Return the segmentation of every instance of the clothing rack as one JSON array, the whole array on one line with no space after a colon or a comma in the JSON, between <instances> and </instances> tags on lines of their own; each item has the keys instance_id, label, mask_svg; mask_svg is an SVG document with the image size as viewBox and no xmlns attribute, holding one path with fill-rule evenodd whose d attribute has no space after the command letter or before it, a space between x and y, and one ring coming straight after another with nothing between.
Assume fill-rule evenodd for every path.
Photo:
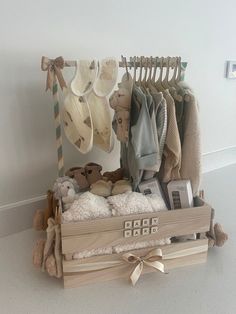
<instances>
[{"instance_id":1,"label":"clothing rack","mask_svg":"<svg viewBox=\"0 0 236 314\"><path fill-rule=\"evenodd\" d=\"M64 67L76 67L76 60L64 60L62 56L55 59L50 59L44 56L43 55L41 62L41 67L42 71L47 71L47 75L46 92L49 88L52 92L53 98L54 116L56 135L58 174L59 178L60 177L64 176L64 161L62 143L62 136L60 114L59 103L58 82L62 90L67 87L66 82L65 82L61 71L62 71ZM184 78L184 73L187 66L187 62L181 62L181 57L149 57L139 56L141 57L134 56L129 58L128 62L125 56L121 56L121 61L119 61L119 67L128 69L135 68L140 68L144 67L149 68L153 67L157 68L160 67L164 68L165 67L173 68L178 64L176 63L181 63L181 80L185 79Z\"/></svg>"},{"instance_id":2,"label":"clothing rack","mask_svg":"<svg viewBox=\"0 0 236 314\"><path fill-rule=\"evenodd\" d=\"M177 61L177 57L166 57L165 58L161 57L147 57L141 56L143 57L138 57L134 56L129 58L129 61L125 62L126 57L121 56L122 61L119 61L119 67L124 68L127 66L129 68L137 67L144 66L149 66L155 67L155 66L159 67L162 65L163 67L167 67L168 63L168 58L169 58L169 64L170 68L175 66ZM65 60L64 63L64 67L75 67L76 65L76 60ZM185 70L187 66L187 62L181 62L182 69ZM51 62L55 61L53 60L55 59L47 59Z\"/></svg>"}]
</instances>

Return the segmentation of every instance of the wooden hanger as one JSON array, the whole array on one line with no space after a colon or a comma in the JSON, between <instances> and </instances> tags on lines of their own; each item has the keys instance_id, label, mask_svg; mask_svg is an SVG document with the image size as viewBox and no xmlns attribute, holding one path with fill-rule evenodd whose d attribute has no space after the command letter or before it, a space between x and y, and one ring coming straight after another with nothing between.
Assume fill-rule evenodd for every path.
<instances>
[{"instance_id":1,"label":"wooden hanger","mask_svg":"<svg viewBox=\"0 0 236 314\"><path fill-rule=\"evenodd\" d=\"M141 83L143 87L146 87L147 79L148 65L149 58L147 57L145 58L144 59L144 75L142 80Z\"/></svg>"},{"instance_id":2,"label":"wooden hanger","mask_svg":"<svg viewBox=\"0 0 236 314\"><path fill-rule=\"evenodd\" d=\"M157 57L155 57L155 62L153 63L155 63L152 79L151 80L153 84L155 83L157 68L159 58Z\"/></svg>"},{"instance_id":3,"label":"wooden hanger","mask_svg":"<svg viewBox=\"0 0 236 314\"><path fill-rule=\"evenodd\" d=\"M129 73L127 63L127 61L126 56L125 58L122 54L121 56L122 61L125 65L127 78L128 81L129 79Z\"/></svg>"},{"instance_id":4,"label":"wooden hanger","mask_svg":"<svg viewBox=\"0 0 236 314\"><path fill-rule=\"evenodd\" d=\"M136 61L136 56L132 57L130 57L130 64L132 61L134 65L134 69L133 82L136 83L136 68L137 70Z\"/></svg>"},{"instance_id":5,"label":"wooden hanger","mask_svg":"<svg viewBox=\"0 0 236 314\"><path fill-rule=\"evenodd\" d=\"M181 58L179 57L175 57L175 66L172 78L171 79L168 83L171 88L170 90L171 92L172 97L179 102L180 102L184 99L183 98L178 92L180 88L177 82L177 76L181 67Z\"/></svg>"},{"instance_id":6,"label":"wooden hanger","mask_svg":"<svg viewBox=\"0 0 236 314\"><path fill-rule=\"evenodd\" d=\"M175 65L174 63L174 69L172 77L168 82L168 84L169 86L174 88L178 88L178 86L176 82L177 72L179 66L178 61L179 58L177 57L173 58L175 59L174 61ZM173 62L173 59L172 60Z\"/></svg>"},{"instance_id":7,"label":"wooden hanger","mask_svg":"<svg viewBox=\"0 0 236 314\"><path fill-rule=\"evenodd\" d=\"M152 82L151 81L152 73L153 67L154 69L153 64L153 57L151 56L149 60L149 74L147 80L148 83Z\"/></svg>"},{"instance_id":8,"label":"wooden hanger","mask_svg":"<svg viewBox=\"0 0 236 314\"><path fill-rule=\"evenodd\" d=\"M140 70L139 74L138 85L141 86L142 80L142 76L143 62L143 56L139 57L141 58L138 58L140 65Z\"/></svg>"},{"instance_id":9,"label":"wooden hanger","mask_svg":"<svg viewBox=\"0 0 236 314\"><path fill-rule=\"evenodd\" d=\"M163 85L161 86L165 89L163 90L168 89L170 88L170 87L168 83L169 73L170 68L171 64L170 65L171 61L172 58L168 56L166 62L167 63L166 66L166 72L165 77L161 84Z\"/></svg>"},{"instance_id":10,"label":"wooden hanger","mask_svg":"<svg viewBox=\"0 0 236 314\"><path fill-rule=\"evenodd\" d=\"M155 84L156 87L158 91L163 91L164 89L162 85L162 81L163 69L164 57L161 57L160 60L160 71L158 79Z\"/></svg>"}]
</instances>

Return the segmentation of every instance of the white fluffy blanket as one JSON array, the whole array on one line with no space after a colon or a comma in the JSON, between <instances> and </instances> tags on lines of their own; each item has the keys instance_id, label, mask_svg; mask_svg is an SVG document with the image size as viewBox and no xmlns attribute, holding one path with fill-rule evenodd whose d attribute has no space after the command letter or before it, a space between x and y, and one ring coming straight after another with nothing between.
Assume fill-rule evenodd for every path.
<instances>
[{"instance_id":1,"label":"white fluffy blanket","mask_svg":"<svg viewBox=\"0 0 236 314\"><path fill-rule=\"evenodd\" d=\"M134 192L126 192L126 193L108 197L108 201L111 207L113 216L118 216L131 214L146 213L154 212L158 211L165 210L167 209L165 204L162 198L161 199L158 195L152 194L148 195L144 195L140 193Z\"/></svg>"},{"instance_id":2,"label":"white fluffy blanket","mask_svg":"<svg viewBox=\"0 0 236 314\"><path fill-rule=\"evenodd\" d=\"M98 218L107 217L111 216L111 211L108 204L107 200L103 197L95 195L89 192L86 192L79 195L78 199L74 201L70 208L65 212L62 215L62 219L63 223L69 222L73 222Z\"/></svg>"}]
</instances>

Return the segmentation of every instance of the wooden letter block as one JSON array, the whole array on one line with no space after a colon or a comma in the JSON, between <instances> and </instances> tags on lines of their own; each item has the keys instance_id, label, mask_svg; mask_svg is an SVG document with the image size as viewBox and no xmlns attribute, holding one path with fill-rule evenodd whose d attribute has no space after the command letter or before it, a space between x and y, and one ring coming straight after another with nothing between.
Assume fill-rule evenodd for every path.
<instances>
[{"instance_id":1,"label":"wooden letter block","mask_svg":"<svg viewBox=\"0 0 236 314\"><path fill-rule=\"evenodd\" d=\"M151 224L153 225L157 225L158 223L158 217L153 218L151 220Z\"/></svg>"},{"instance_id":2,"label":"wooden letter block","mask_svg":"<svg viewBox=\"0 0 236 314\"><path fill-rule=\"evenodd\" d=\"M125 230L124 233L124 237L127 238L132 236L132 230Z\"/></svg>"},{"instance_id":3,"label":"wooden letter block","mask_svg":"<svg viewBox=\"0 0 236 314\"><path fill-rule=\"evenodd\" d=\"M151 227L151 234L157 233L158 231L158 227L154 226L156 227Z\"/></svg>"},{"instance_id":4,"label":"wooden letter block","mask_svg":"<svg viewBox=\"0 0 236 314\"><path fill-rule=\"evenodd\" d=\"M133 226L134 228L139 227L141 227L141 220L134 220L133 222Z\"/></svg>"},{"instance_id":5,"label":"wooden letter block","mask_svg":"<svg viewBox=\"0 0 236 314\"><path fill-rule=\"evenodd\" d=\"M142 235L146 235L150 234L150 228L143 228L142 231Z\"/></svg>"},{"instance_id":6,"label":"wooden letter block","mask_svg":"<svg viewBox=\"0 0 236 314\"><path fill-rule=\"evenodd\" d=\"M125 227L125 229L129 229L132 228L132 221L125 221L124 225Z\"/></svg>"},{"instance_id":7,"label":"wooden letter block","mask_svg":"<svg viewBox=\"0 0 236 314\"><path fill-rule=\"evenodd\" d=\"M140 236L141 234L141 229L134 229L133 232L133 236Z\"/></svg>"},{"instance_id":8,"label":"wooden letter block","mask_svg":"<svg viewBox=\"0 0 236 314\"><path fill-rule=\"evenodd\" d=\"M142 220L142 226L145 226L143 227L148 226L150 225L150 219L148 218L146 218Z\"/></svg>"}]
</instances>

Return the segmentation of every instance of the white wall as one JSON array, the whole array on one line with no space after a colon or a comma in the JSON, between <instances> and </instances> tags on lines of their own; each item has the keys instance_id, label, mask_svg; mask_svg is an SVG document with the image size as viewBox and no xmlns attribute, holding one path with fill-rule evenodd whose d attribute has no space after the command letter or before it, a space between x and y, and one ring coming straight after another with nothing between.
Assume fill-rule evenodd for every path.
<instances>
[{"instance_id":1,"label":"white wall","mask_svg":"<svg viewBox=\"0 0 236 314\"><path fill-rule=\"evenodd\" d=\"M186 78L195 90L200 101L203 138L203 151L207 152L236 145L236 123L236 81L224 79L225 60L236 59L235 22L236 3L232 0L225 1L207 0L176 0L130 1L125 0L113 1L109 0L91 1L72 0L64 1L59 0L23 1L1 1L0 20L0 95L1 99L0 130L0 175L0 205L23 200L44 194L56 176L56 161L53 114L50 93L44 93L46 74L40 71L40 61L42 54L53 58L61 55L68 59L127 55L157 55L172 56L179 55L189 63ZM101 162L105 167L110 169L117 164L119 152L118 146L111 156L95 150L88 156L82 157L65 141L67 164L83 163L87 160Z\"/></svg>"}]
</instances>

